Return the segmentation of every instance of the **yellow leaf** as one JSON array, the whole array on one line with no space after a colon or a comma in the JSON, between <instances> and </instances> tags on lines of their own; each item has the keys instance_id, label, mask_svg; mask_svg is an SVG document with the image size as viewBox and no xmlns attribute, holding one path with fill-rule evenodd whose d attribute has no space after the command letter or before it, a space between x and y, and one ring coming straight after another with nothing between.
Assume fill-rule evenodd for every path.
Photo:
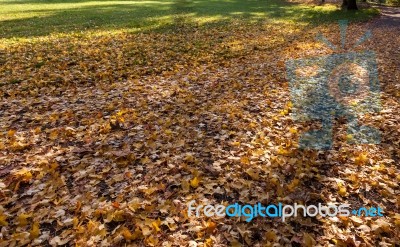
<instances>
[{"instance_id":1,"label":"yellow leaf","mask_svg":"<svg viewBox=\"0 0 400 247\"><path fill-rule=\"evenodd\" d=\"M21 179L21 180L26 182L32 179L32 174L29 170L24 167L20 170L16 172L15 173L14 175Z\"/></svg>"},{"instance_id":2,"label":"yellow leaf","mask_svg":"<svg viewBox=\"0 0 400 247\"><path fill-rule=\"evenodd\" d=\"M20 214L18 217L18 225L21 226L26 226L28 223L27 217L28 218L32 216L29 214Z\"/></svg>"},{"instance_id":3,"label":"yellow leaf","mask_svg":"<svg viewBox=\"0 0 400 247\"><path fill-rule=\"evenodd\" d=\"M240 142L234 141L236 142L232 142L231 144L232 146L236 146L236 147L240 146Z\"/></svg>"},{"instance_id":4,"label":"yellow leaf","mask_svg":"<svg viewBox=\"0 0 400 247\"><path fill-rule=\"evenodd\" d=\"M109 133L111 130L111 126L109 122L108 122L104 124L103 124L100 129L100 133L105 134Z\"/></svg>"},{"instance_id":5,"label":"yellow leaf","mask_svg":"<svg viewBox=\"0 0 400 247\"><path fill-rule=\"evenodd\" d=\"M338 192L341 196L345 196L347 192L346 187L341 186L340 188L339 186L339 191Z\"/></svg>"},{"instance_id":6,"label":"yellow leaf","mask_svg":"<svg viewBox=\"0 0 400 247\"><path fill-rule=\"evenodd\" d=\"M276 238L277 237L275 232L272 230L270 230L266 232L265 236L267 241L269 241L274 242Z\"/></svg>"},{"instance_id":7,"label":"yellow leaf","mask_svg":"<svg viewBox=\"0 0 400 247\"><path fill-rule=\"evenodd\" d=\"M128 228L124 227L123 228L122 226L120 234L121 232L121 234L125 239L126 240L135 240L143 236L141 232L137 227L133 233L131 233L131 232Z\"/></svg>"},{"instance_id":8,"label":"yellow leaf","mask_svg":"<svg viewBox=\"0 0 400 247\"><path fill-rule=\"evenodd\" d=\"M120 222L125 220L125 214L123 210L116 210L113 215L113 221Z\"/></svg>"},{"instance_id":9,"label":"yellow leaf","mask_svg":"<svg viewBox=\"0 0 400 247\"><path fill-rule=\"evenodd\" d=\"M139 208L140 208L141 204L141 200L138 198L136 197L132 199L128 204L128 208L134 212Z\"/></svg>"},{"instance_id":10,"label":"yellow leaf","mask_svg":"<svg viewBox=\"0 0 400 247\"><path fill-rule=\"evenodd\" d=\"M82 234L86 232L86 228L82 226L77 226L76 231L77 233Z\"/></svg>"},{"instance_id":11,"label":"yellow leaf","mask_svg":"<svg viewBox=\"0 0 400 247\"><path fill-rule=\"evenodd\" d=\"M198 177L194 177L190 182L190 184L193 188L197 188L199 186L199 182L200 182Z\"/></svg>"},{"instance_id":12,"label":"yellow leaf","mask_svg":"<svg viewBox=\"0 0 400 247\"><path fill-rule=\"evenodd\" d=\"M242 164L249 165L250 163L250 161L248 157L246 156L242 156L240 160Z\"/></svg>"},{"instance_id":13,"label":"yellow leaf","mask_svg":"<svg viewBox=\"0 0 400 247\"><path fill-rule=\"evenodd\" d=\"M346 140L349 142L353 140L353 135L351 134L347 134L346 136Z\"/></svg>"},{"instance_id":14,"label":"yellow leaf","mask_svg":"<svg viewBox=\"0 0 400 247\"><path fill-rule=\"evenodd\" d=\"M34 239L38 237L40 233L39 223L37 222L35 222L32 227L32 228L30 232L30 239Z\"/></svg>"},{"instance_id":15,"label":"yellow leaf","mask_svg":"<svg viewBox=\"0 0 400 247\"><path fill-rule=\"evenodd\" d=\"M211 233L216 229L217 225L216 223L210 220L206 223L206 231L207 233Z\"/></svg>"},{"instance_id":16,"label":"yellow leaf","mask_svg":"<svg viewBox=\"0 0 400 247\"><path fill-rule=\"evenodd\" d=\"M246 170L246 173L254 180L258 180L259 178L259 171L256 169L250 168Z\"/></svg>"},{"instance_id":17,"label":"yellow leaf","mask_svg":"<svg viewBox=\"0 0 400 247\"><path fill-rule=\"evenodd\" d=\"M253 128L257 127L257 124L253 122L251 122L248 126L251 128Z\"/></svg>"},{"instance_id":18,"label":"yellow leaf","mask_svg":"<svg viewBox=\"0 0 400 247\"><path fill-rule=\"evenodd\" d=\"M283 109L280 113L280 115L282 115L283 116L288 114L288 110L286 108L284 111Z\"/></svg>"},{"instance_id":19,"label":"yellow leaf","mask_svg":"<svg viewBox=\"0 0 400 247\"><path fill-rule=\"evenodd\" d=\"M21 151L27 148L30 145L20 142L13 142L11 146L11 149L14 151Z\"/></svg>"},{"instance_id":20,"label":"yellow leaf","mask_svg":"<svg viewBox=\"0 0 400 247\"><path fill-rule=\"evenodd\" d=\"M49 138L52 140L56 140L58 137L59 131L57 130L52 130L50 133Z\"/></svg>"},{"instance_id":21,"label":"yellow leaf","mask_svg":"<svg viewBox=\"0 0 400 247\"><path fill-rule=\"evenodd\" d=\"M89 220L89 222L87 224L87 229L89 232L93 232L97 227L97 224L91 220Z\"/></svg>"},{"instance_id":22,"label":"yellow leaf","mask_svg":"<svg viewBox=\"0 0 400 247\"><path fill-rule=\"evenodd\" d=\"M7 133L8 137L13 137L15 135L16 131L17 130L10 129Z\"/></svg>"},{"instance_id":23,"label":"yellow leaf","mask_svg":"<svg viewBox=\"0 0 400 247\"><path fill-rule=\"evenodd\" d=\"M154 236L149 236L146 240L147 245L152 246L157 246L159 242L159 239L157 238L152 237Z\"/></svg>"},{"instance_id":24,"label":"yellow leaf","mask_svg":"<svg viewBox=\"0 0 400 247\"><path fill-rule=\"evenodd\" d=\"M235 240L231 241L230 245L231 243L231 247L241 247L242 245L239 241Z\"/></svg>"},{"instance_id":25,"label":"yellow leaf","mask_svg":"<svg viewBox=\"0 0 400 247\"><path fill-rule=\"evenodd\" d=\"M307 233L304 233L303 237L304 245L304 246L308 247L312 247L315 246L316 242L313 238L312 236Z\"/></svg>"},{"instance_id":26,"label":"yellow leaf","mask_svg":"<svg viewBox=\"0 0 400 247\"><path fill-rule=\"evenodd\" d=\"M132 240L133 240L143 237L143 235L139 228L138 229L137 227L132 235Z\"/></svg>"},{"instance_id":27,"label":"yellow leaf","mask_svg":"<svg viewBox=\"0 0 400 247\"><path fill-rule=\"evenodd\" d=\"M142 225L141 227L141 231L144 236L150 236L148 235L152 234L152 232L151 228L145 225Z\"/></svg>"},{"instance_id":28,"label":"yellow leaf","mask_svg":"<svg viewBox=\"0 0 400 247\"><path fill-rule=\"evenodd\" d=\"M394 217L395 221L394 222L396 226L400 227L400 214L398 214L396 213Z\"/></svg>"},{"instance_id":29,"label":"yellow leaf","mask_svg":"<svg viewBox=\"0 0 400 247\"><path fill-rule=\"evenodd\" d=\"M283 155L288 155L289 153L290 152L282 147L279 147L278 151L277 152L278 154Z\"/></svg>"},{"instance_id":30,"label":"yellow leaf","mask_svg":"<svg viewBox=\"0 0 400 247\"><path fill-rule=\"evenodd\" d=\"M347 244L346 243L339 239L332 239L331 241L336 245L334 246L341 247L347 247Z\"/></svg>"},{"instance_id":31,"label":"yellow leaf","mask_svg":"<svg viewBox=\"0 0 400 247\"><path fill-rule=\"evenodd\" d=\"M298 185L300 181L299 179L293 179L291 183L287 186L290 191L293 191Z\"/></svg>"},{"instance_id":32,"label":"yellow leaf","mask_svg":"<svg viewBox=\"0 0 400 247\"><path fill-rule=\"evenodd\" d=\"M366 155L362 153L360 154L359 155L359 156L355 158L355 164L358 165L364 165L366 164L368 160L367 155Z\"/></svg>"},{"instance_id":33,"label":"yellow leaf","mask_svg":"<svg viewBox=\"0 0 400 247\"><path fill-rule=\"evenodd\" d=\"M213 246L213 242L211 238L209 238L205 240L204 245L206 247L212 247Z\"/></svg>"},{"instance_id":34,"label":"yellow leaf","mask_svg":"<svg viewBox=\"0 0 400 247\"><path fill-rule=\"evenodd\" d=\"M73 220L73 226L76 227L79 225L79 219L76 217L74 217Z\"/></svg>"},{"instance_id":35,"label":"yellow leaf","mask_svg":"<svg viewBox=\"0 0 400 247\"><path fill-rule=\"evenodd\" d=\"M0 213L0 226L8 226L7 217L7 216L2 213Z\"/></svg>"},{"instance_id":36,"label":"yellow leaf","mask_svg":"<svg viewBox=\"0 0 400 247\"><path fill-rule=\"evenodd\" d=\"M147 156L146 157L141 159L141 163L144 164L149 164L151 161Z\"/></svg>"},{"instance_id":37,"label":"yellow leaf","mask_svg":"<svg viewBox=\"0 0 400 247\"><path fill-rule=\"evenodd\" d=\"M273 176L270 180L271 183L275 185L279 185L280 183L281 182L277 179L279 178L274 177Z\"/></svg>"},{"instance_id":38,"label":"yellow leaf","mask_svg":"<svg viewBox=\"0 0 400 247\"><path fill-rule=\"evenodd\" d=\"M257 149L253 151L252 150L252 155L255 156L260 156L264 154L266 152L264 150L260 148L261 149Z\"/></svg>"},{"instance_id":39,"label":"yellow leaf","mask_svg":"<svg viewBox=\"0 0 400 247\"><path fill-rule=\"evenodd\" d=\"M181 182L181 186L184 191L188 191L190 189L190 185L188 181L184 180Z\"/></svg>"},{"instance_id":40,"label":"yellow leaf","mask_svg":"<svg viewBox=\"0 0 400 247\"><path fill-rule=\"evenodd\" d=\"M191 154L187 154L185 158L185 161L188 162L194 162L195 160L194 156Z\"/></svg>"},{"instance_id":41,"label":"yellow leaf","mask_svg":"<svg viewBox=\"0 0 400 247\"><path fill-rule=\"evenodd\" d=\"M152 222L152 227L153 225L154 231L155 229L157 233L158 232L162 230L159 228L161 224L161 220L160 219L156 219L158 220Z\"/></svg>"},{"instance_id":42,"label":"yellow leaf","mask_svg":"<svg viewBox=\"0 0 400 247\"><path fill-rule=\"evenodd\" d=\"M124 226L121 232L122 236L126 239L124 240L132 240L133 238L133 236L131 232L125 227Z\"/></svg>"},{"instance_id":43,"label":"yellow leaf","mask_svg":"<svg viewBox=\"0 0 400 247\"><path fill-rule=\"evenodd\" d=\"M371 229L377 233L382 232L382 231L387 233L391 232L392 227L390 223L388 223L385 219L379 218L371 225Z\"/></svg>"}]
</instances>

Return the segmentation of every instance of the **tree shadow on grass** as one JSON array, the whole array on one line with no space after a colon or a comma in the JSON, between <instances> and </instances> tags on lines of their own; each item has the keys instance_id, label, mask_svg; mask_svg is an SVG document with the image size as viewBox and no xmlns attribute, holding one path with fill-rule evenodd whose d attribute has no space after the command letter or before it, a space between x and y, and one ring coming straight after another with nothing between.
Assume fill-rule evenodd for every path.
<instances>
[{"instance_id":1,"label":"tree shadow on grass","mask_svg":"<svg viewBox=\"0 0 400 247\"><path fill-rule=\"evenodd\" d=\"M63 6L46 9L51 2L37 1L18 1L18 3L47 3L46 7L39 9L26 10L27 13L34 13L32 17L1 21L0 37L4 38L41 36L53 33L61 33L102 30L126 29L136 31L173 29L181 22L194 25L207 23L220 24L239 19L246 22L259 21L295 22L305 24L315 24L333 21L340 19L363 19L367 13L350 14L335 8L326 9L314 8L309 6L273 0L263 1L241 1L237 0L227 1L186 1L180 0L168 2L141 2L124 1L117 4L105 1L99 4L76 6ZM87 1L76 1L81 4ZM0 2L3 4L16 2ZM61 2L65 3L77 3L75 2Z\"/></svg>"}]
</instances>

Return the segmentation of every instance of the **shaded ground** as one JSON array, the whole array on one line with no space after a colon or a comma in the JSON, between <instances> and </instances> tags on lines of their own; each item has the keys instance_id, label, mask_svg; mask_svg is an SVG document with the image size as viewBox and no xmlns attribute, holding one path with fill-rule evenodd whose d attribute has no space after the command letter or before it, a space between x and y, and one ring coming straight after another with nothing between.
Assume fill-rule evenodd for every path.
<instances>
[{"instance_id":1,"label":"shaded ground","mask_svg":"<svg viewBox=\"0 0 400 247\"><path fill-rule=\"evenodd\" d=\"M400 24L400 7L391 7L379 6L379 11L380 9L381 14L380 18L375 20L372 24L372 27L375 28L386 27L393 28L393 31L396 31L398 35L399 34Z\"/></svg>"}]
</instances>

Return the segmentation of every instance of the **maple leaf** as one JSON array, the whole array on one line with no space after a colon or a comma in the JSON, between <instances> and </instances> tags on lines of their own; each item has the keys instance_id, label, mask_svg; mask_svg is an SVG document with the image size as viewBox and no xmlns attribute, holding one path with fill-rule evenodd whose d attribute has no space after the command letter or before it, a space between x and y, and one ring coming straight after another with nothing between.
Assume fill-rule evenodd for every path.
<instances>
[{"instance_id":1,"label":"maple leaf","mask_svg":"<svg viewBox=\"0 0 400 247\"><path fill-rule=\"evenodd\" d=\"M368 159L366 154L360 153L359 156L358 155L355 159L355 164L358 165L363 165L367 163Z\"/></svg>"},{"instance_id":2,"label":"maple leaf","mask_svg":"<svg viewBox=\"0 0 400 247\"><path fill-rule=\"evenodd\" d=\"M23 214L25 213L21 214L18 217L18 225L21 226L26 226L28 224L28 220L27 219L31 217L31 214Z\"/></svg>"}]
</instances>

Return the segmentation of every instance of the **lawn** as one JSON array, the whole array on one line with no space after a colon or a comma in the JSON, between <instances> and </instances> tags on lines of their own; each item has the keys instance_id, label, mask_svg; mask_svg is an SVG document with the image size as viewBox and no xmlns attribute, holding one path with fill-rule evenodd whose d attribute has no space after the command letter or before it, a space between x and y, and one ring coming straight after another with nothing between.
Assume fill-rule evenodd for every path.
<instances>
[{"instance_id":1,"label":"lawn","mask_svg":"<svg viewBox=\"0 0 400 247\"><path fill-rule=\"evenodd\" d=\"M357 12L345 11L334 5L299 4L273 0L123 1L68 1L0 0L0 246L219 246L393 246L400 242L400 174L400 119L399 50L400 36L393 27L375 27L377 10L364 8ZM373 75L379 79L381 111L358 116L359 124L380 132L380 143L354 143L358 133L350 133L346 117L336 117L332 123L331 148L322 150L302 148L299 142L302 135L320 127L320 122L305 122L293 117L299 106L291 97L292 90L287 65L291 59L329 57L335 54L363 54L367 50L375 52L377 68ZM195 216L189 209L191 200L193 205L264 204L349 204L351 209L378 207L384 216L340 215L336 217L308 216L289 217L284 222L278 217L256 217L248 222L245 217ZM302 76L318 75L320 67L311 64L292 73ZM356 84L352 91L364 90L367 84ZM358 104L356 94L349 105L357 109ZM328 117L337 113L330 108L316 108L329 111ZM320 95L321 90L314 90L309 95ZM343 77L338 83L346 84L347 76ZM349 19L347 30L344 22L336 21Z\"/></svg>"},{"instance_id":2,"label":"lawn","mask_svg":"<svg viewBox=\"0 0 400 247\"><path fill-rule=\"evenodd\" d=\"M5 0L0 0L0 38L26 37L47 35L51 33L80 32L87 30L118 30L141 31L163 29L184 23L197 24L224 23L234 20L240 19L250 22L265 20L276 23L295 23L302 24L330 22L340 19L359 20L366 20L379 13L374 9L363 9L356 13L341 10L333 5L312 6L303 4L295 4L277 0L224 0L200 0L194 1L182 0L160 1L68 1Z\"/></svg>"}]
</instances>

